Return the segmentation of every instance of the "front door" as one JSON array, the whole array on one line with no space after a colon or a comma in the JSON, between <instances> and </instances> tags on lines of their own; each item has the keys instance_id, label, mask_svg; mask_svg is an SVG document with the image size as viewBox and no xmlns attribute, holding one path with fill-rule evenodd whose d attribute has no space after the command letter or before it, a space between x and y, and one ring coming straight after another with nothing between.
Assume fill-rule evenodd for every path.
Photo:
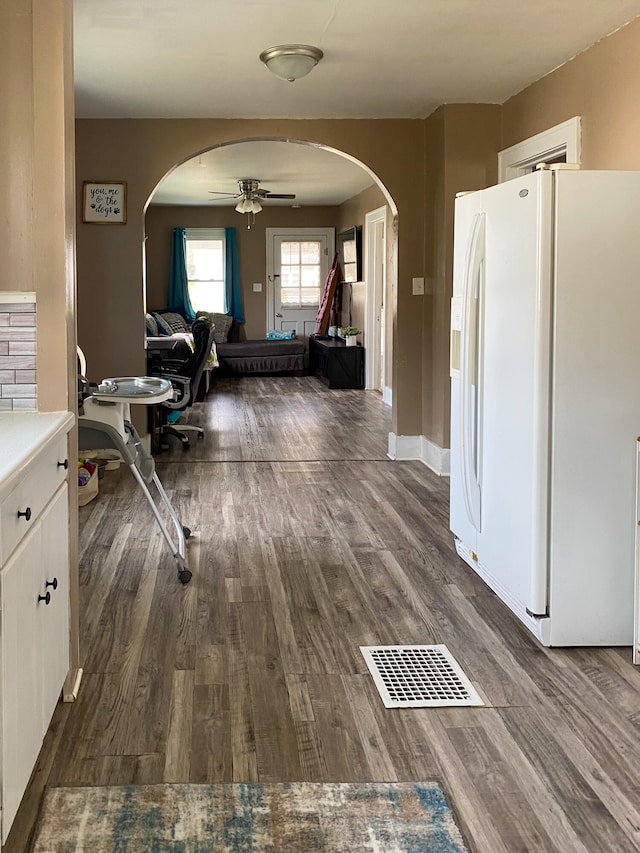
<instances>
[{"instance_id":1,"label":"front door","mask_svg":"<svg viewBox=\"0 0 640 853\"><path fill-rule=\"evenodd\" d=\"M317 312L334 251L334 228L303 228L297 229L267 228L267 329L291 331L308 346L308 336L314 332Z\"/></svg>"}]
</instances>

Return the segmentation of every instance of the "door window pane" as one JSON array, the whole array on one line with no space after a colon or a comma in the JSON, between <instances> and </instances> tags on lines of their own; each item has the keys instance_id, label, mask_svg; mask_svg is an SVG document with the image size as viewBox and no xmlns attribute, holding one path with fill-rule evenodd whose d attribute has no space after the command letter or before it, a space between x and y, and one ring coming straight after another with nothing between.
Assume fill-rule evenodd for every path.
<instances>
[{"instance_id":1,"label":"door window pane","mask_svg":"<svg viewBox=\"0 0 640 853\"><path fill-rule=\"evenodd\" d=\"M312 242L305 242L301 244L301 252L302 256L301 261L304 264L312 264L319 265L320 261L320 242L314 241Z\"/></svg>"},{"instance_id":2,"label":"door window pane","mask_svg":"<svg viewBox=\"0 0 640 853\"><path fill-rule=\"evenodd\" d=\"M300 288L289 288L283 287L281 290L281 304L289 307L294 306L299 306Z\"/></svg>"},{"instance_id":3,"label":"door window pane","mask_svg":"<svg viewBox=\"0 0 640 853\"><path fill-rule=\"evenodd\" d=\"M282 285L285 287L298 287L300 284L300 268L296 266L297 267L283 267L281 273Z\"/></svg>"},{"instance_id":4,"label":"door window pane","mask_svg":"<svg viewBox=\"0 0 640 853\"><path fill-rule=\"evenodd\" d=\"M317 307L319 303L319 292L318 288L306 288L302 287L299 292L300 294L301 304L305 306L312 306Z\"/></svg>"},{"instance_id":5,"label":"door window pane","mask_svg":"<svg viewBox=\"0 0 640 853\"><path fill-rule=\"evenodd\" d=\"M301 280L300 282L301 286L307 288L312 287L319 288L320 276L320 271L319 266L306 266L301 268Z\"/></svg>"},{"instance_id":6,"label":"door window pane","mask_svg":"<svg viewBox=\"0 0 640 853\"><path fill-rule=\"evenodd\" d=\"M281 303L290 307L301 307L318 306L320 297L320 275L321 241L284 241L281 243L280 266Z\"/></svg>"},{"instance_id":7,"label":"door window pane","mask_svg":"<svg viewBox=\"0 0 640 853\"><path fill-rule=\"evenodd\" d=\"M300 247L298 242L281 242L281 260L282 264L290 265L291 264L298 264L300 259Z\"/></svg>"}]
</instances>

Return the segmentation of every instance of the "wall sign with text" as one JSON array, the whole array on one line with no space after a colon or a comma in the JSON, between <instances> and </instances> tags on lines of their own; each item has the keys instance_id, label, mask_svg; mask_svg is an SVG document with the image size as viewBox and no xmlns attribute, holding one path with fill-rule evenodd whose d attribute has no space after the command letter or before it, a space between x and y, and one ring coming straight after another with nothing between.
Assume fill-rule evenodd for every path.
<instances>
[{"instance_id":1,"label":"wall sign with text","mask_svg":"<svg viewBox=\"0 0 640 853\"><path fill-rule=\"evenodd\" d=\"M83 222L101 224L126 224L126 182L104 181L102 182L83 182Z\"/></svg>"}]
</instances>

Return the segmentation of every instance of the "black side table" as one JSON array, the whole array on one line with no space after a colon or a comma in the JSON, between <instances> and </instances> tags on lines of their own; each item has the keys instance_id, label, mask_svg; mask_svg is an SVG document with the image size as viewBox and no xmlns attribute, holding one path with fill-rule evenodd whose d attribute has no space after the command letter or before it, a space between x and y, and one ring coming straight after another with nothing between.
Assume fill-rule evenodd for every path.
<instances>
[{"instance_id":1,"label":"black side table","mask_svg":"<svg viewBox=\"0 0 640 853\"><path fill-rule=\"evenodd\" d=\"M309 364L310 372L315 375L331 389L361 389L365 388L364 375L364 349L361 345L347 346L343 339L311 335L309 339Z\"/></svg>"}]
</instances>

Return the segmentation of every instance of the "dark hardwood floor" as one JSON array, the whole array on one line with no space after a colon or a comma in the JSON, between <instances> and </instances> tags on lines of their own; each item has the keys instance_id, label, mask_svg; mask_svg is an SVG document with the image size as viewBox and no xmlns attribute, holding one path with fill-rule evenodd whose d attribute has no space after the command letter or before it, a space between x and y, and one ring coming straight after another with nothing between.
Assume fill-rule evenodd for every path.
<instances>
[{"instance_id":1,"label":"dark hardwood floor","mask_svg":"<svg viewBox=\"0 0 640 853\"><path fill-rule=\"evenodd\" d=\"M98 499L81 509L82 685L77 703L58 706L30 787L6 850L25 852L44 785L308 780L312 781L441 780L471 850L480 853L535 851L607 853L640 850L640 672L631 665L631 649L543 649L456 555L448 528L448 484L418 462L391 462L385 457L391 413L372 392L330 391L310 376L217 381L207 402L194 407L188 418L206 427L206 437L186 453L178 446L157 458L159 475L185 523L195 531L188 548L193 581L182 587L155 523L128 471L107 472ZM482 708L385 710L366 669L359 645L445 643L487 702Z\"/></svg>"}]
</instances>

